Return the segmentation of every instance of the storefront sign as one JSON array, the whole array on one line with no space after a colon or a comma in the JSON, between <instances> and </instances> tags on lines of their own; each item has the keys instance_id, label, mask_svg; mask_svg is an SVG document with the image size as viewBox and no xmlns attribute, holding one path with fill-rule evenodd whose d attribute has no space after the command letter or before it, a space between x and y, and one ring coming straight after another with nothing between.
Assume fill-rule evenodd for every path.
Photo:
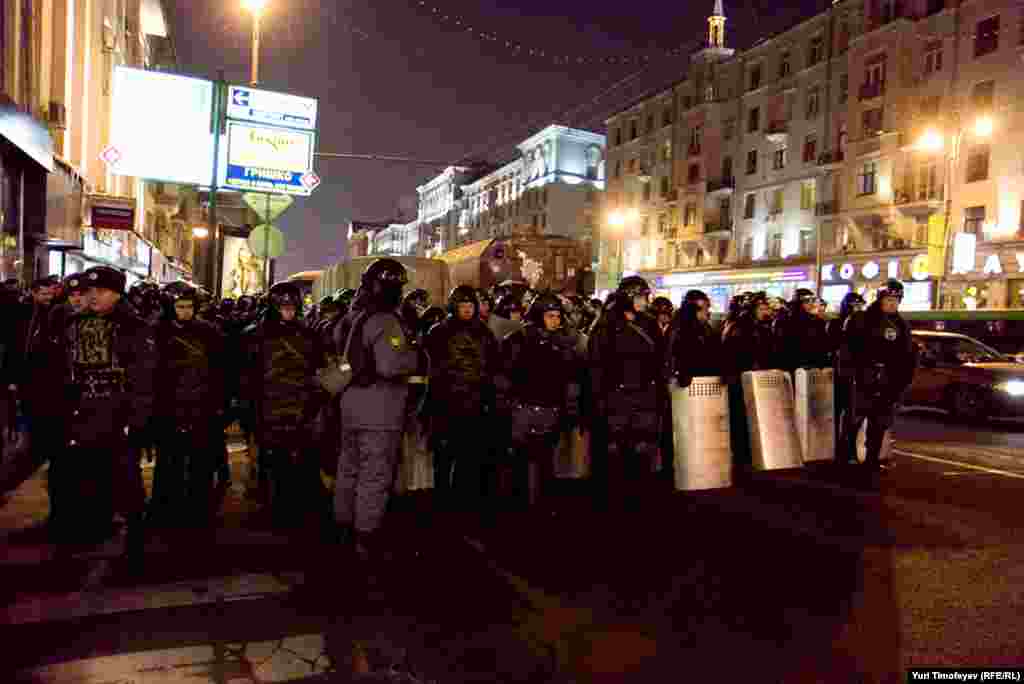
<instances>
[{"instance_id":1,"label":"storefront sign","mask_svg":"<svg viewBox=\"0 0 1024 684\"><path fill-rule=\"evenodd\" d=\"M873 280L881 276L882 266L878 261L868 261L858 267L851 263L837 264L826 264L822 266L822 280L827 282L850 281L860 278L866 280ZM930 277L927 255L922 254L913 258L910 264L911 277L916 280L924 280ZM890 259L887 265L886 272L888 278L900 279L900 259Z\"/></svg>"},{"instance_id":2,"label":"storefront sign","mask_svg":"<svg viewBox=\"0 0 1024 684\"><path fill-rule=\"evenodd\" d=\"M1003 273L1002 265L1000 260L998 254L990 254L986 260L983 272L987 275L998 275Z\"/></svg>"},{"instance_id":3,"label":"storefront sign","mask_svg":"<svg viewBox=\"0 0 1024 684\"><path fill-rule=\"evenodd\" d=\"M91 208L91 224L94 229L125 230L133 230L135 223L135 211L134 207L119 206L111 205L93 204Z\"/></svg>"}]
</instances>

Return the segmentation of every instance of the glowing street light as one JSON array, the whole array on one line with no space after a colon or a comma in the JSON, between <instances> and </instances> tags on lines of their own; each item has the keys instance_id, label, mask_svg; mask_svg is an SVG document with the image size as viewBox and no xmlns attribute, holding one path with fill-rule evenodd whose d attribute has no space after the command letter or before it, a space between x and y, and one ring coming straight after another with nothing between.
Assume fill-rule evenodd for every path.
<instances>
[{"instance_id":1,"label":"glowing street light","mask_svg":"<svg viewBox=\"0 0 1024 684\"><path fill-rule=\"evenodd\" d=\"M204 239L208 237L209 233L209 229L203 226L197 226L192 229L192 234L194 238L200 239Z\"/></svg>"},{"instance_id":2,"label":"glowing street light","mask_svg":"<svg viewBox=\"0 0 1024 684\"><path fill-rule=\"evenodd\" d=\"M941 151L944 146L944 137L937 129L929 128L922 134L917 143L916 147L921 151L931 153L935 153Z\"/></svg>"},{"instance_id":3,"label":"glowing street light","mask_svg":"<svg viewBox=\"0 0 1024 684\"><path fill-rule=\"evenodd\" d=\"M607 222L610 227L620 228L624 226L626 222L625 214L619 210L613 210L608 216Z\"/></svg>"},{"instance_id":4,"label":"glowing street light","mask_svg":"<svg viewBox=\"0 0 1024 684\"><path fill-rule=\"evenodd\" d=\"M259 51L261 32L261 20L263 12L268 4L268 0L242 0L243 7L253 14L252 53L251 76L251 85L258 85L259 81Z\"/></svg>"},{"instance_id":5,"label":"glowing street light","mask_svg":"<svg viewBox=\"0 0 1024 684\"><path fill-rule=\"evenodd\" d=\"M984 115L977 118L974 127L974 132L977 137L987 138L991 136L994 130L994 122L991 116Z\"/></svg>"}]
</instances>

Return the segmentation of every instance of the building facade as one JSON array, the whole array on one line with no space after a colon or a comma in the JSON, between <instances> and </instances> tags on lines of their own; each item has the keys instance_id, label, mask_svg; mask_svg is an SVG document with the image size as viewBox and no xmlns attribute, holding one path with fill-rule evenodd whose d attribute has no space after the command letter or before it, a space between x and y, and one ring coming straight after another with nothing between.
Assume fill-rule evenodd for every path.
<instances>
[{"instance_id":1,"label":"building facade","mask_svg":"<svg viewBox=\"0 0 1024 684\"><path fill-rule=\"evenodd\" d=\"M604 207L598 281L609 289L623 272L642 272L676 300L691 286L708 290L719 309L738 291L762 289L787 298L796 287L817 287L833 306L852 288L870 296L887 277L897 277L909 287L905 308L973 308L1021 306L1024 160L1020 137L1024 131L1019 68L1024 42L1024 7L1004 0L874 2L839 0L826 11L740 53L726 48L724 10L719 2L709 19L708 47L694 56L683 81L607 120L609 178Z\"/></svg>"},{"instance_id":2,"label":"building facade","mask_svg":"<svg viewBox=\"0 0 1024 684\"><path fill-rule=\"evenodd\" d=\"M163 279L165 262L176 266L166 273L179 277L190 277L192 256L191 214L198 207L191 190L112 175L99 157L110 139L113 70L118 65L170 70L177 63L170 29L172 5L168 0L94 0L86 3L69 0L5 2L0 12L0 90L5 121L19 120L15 128L1 126L0 212L4 235L0 264L6 278L16 275L25 280L51 273L65 275L100 263L124 269L130 282L142 278ZM19 135L49 153L35 153L36 166L22 162L34 156L15 140Z\"/></svg>"}]
</instances>

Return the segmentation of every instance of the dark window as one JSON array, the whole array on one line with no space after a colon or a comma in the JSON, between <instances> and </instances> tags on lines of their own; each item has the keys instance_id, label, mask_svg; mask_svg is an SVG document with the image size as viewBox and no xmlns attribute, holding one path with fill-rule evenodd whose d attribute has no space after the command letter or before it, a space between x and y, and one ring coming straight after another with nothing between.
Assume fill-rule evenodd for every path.
<instances>
[{"instance_id":1,"label":"dark window","mask_svg":"<svg viewBox=\"0 0 1024 684\"><path fill-rule=\"evenodd\" d=\"M989 176L989 165L990 149L988 145L976 145L971 150L967 160L967 171L966 182L973 182L987 180Z\"/></svg>"},{"instance_id":2,"label":"dark window","mask_svg":"<svg viewBox=\"0 0 1024 684\"><path fill-rule=\"evenodd\" d=\"M985 221L986 211L985 206L965 207L964 214L964 221L963 232L975 235L980 237L983 233L983 226Z\"/></svg>"},{"instance_id":3,"label":"dark window","mask_svg":"<svg viewBox=\"0 0 1024 684\"><path fill-rule=\"evenodd\" d=\"M646 119L646 129L648 133L653 132L655 127L654 123L655 121L653 114L649 114Z\"/></svg>"},{"instance_id":4,"label":"dark window","mask_svg":"<svg viewBox=\"0 0 1024 684\"><path fill-rule=\"evenodd\" d=\"M723 181L727 180L732 178L733 174L733 162L731 156L727 156L723 158L722 165L722 177Z\"/></svg>"},{"instance_id":5,"label":"dark window","mask_svg":"<svg viewBox=\"0 0 1024 684\"><path fill-rule=\"evenodd\" d=\"M972 90L971 103L975 110L991 110L993 107L995 82L991 80L977 83Z\"/></svg>"},{"instance_id":6,"label":"dark window","mask_svg":"<svg viewBox=\"0 0 1024 684\"><path fill-rule=\"evenodd\" d=\"M838 99L839 103L846 103L848 98L849 84L849 75L845 73L839 76L839 92Z\"/></svg>"},{"instance_id":7,"label":"dark window","mask_svg":"<svg viewBox=\"0 0 1024 684\"><path fill-rule=\"evenodd\" d=\"M816 118L820 110L820 89L816 86L809 89L807 95L806 118L811 119Z\"/></svg>"},{"instance_id":8,"label":"dark window","mask_svg":"<svg viewBox=\"0 0 1024 684\"><path fill-rule=\"evenodd\" d=\"M883 108L876 108L874 109L866 110L862 112L862 119L864 135L866 136L880 133L883 129L883 119L884 113Z\"/></svg>"},{"instance_id":9,"label":"dark window","mask_svg":"<svg viewBox=\"0 0 1024 684\"><path fill-rule=\"evenodd\" d=\"M683 105L684 109L688 109L692 107L693 103L693 98L690 94L683 97Z\"/></svg>"},{"instance_id":10,"label":"dark window","mask_svg":"<svg viewBox=\"0 0 1024 684\"><path fill-rule=\"evenodd\" d=\"M660 178L660 192L662 196L668 195L669 191L669 179L664 176Z\"/></svg>"},{"instance_id":11,"label":"dark window","mask_svg":"<svg viewBox=\"0 0 1024 684\"><path fill-rule=\"evenodd\" d=\"M787 152L787 148L783 147L775 150L773 156L773 167L776 171L784 168L786 164Z\"/></svg>"},{"instance_id":12,"label":"dark window","mask_svg":"<svg viewBox=\"0 0 1024 684\"><path fill-rule=\"evenodd\" d=\"M638 127L636 121L632 121L630 124L630 139L632 140L638 138Z\"/></svg>"},{"instance_id":13,"label":"dark window","mask_svg":"<svg viewBox=\"0 0 1024 684\"><path fill-rule=\"evenodd\" d=\"M719 220L722 226L731 226L732 221L731 212L731 198L727 196L724 197L719 200Z\"/></svg>"},{"instance_id":14,"label":"dark window","mask_svg":"<svg viewBox=\"0 0 1024 684\"><path fill-rule=\"evenodd\" d=\"M688 168L688 183L695 183L699 182L700 178L700 168L699 164L691 164Z\"/></svg>"},{"instance_id":15,"label":"dark window","mask_svg":"<svg viewBox=\"0 0 1024 684\"><path fill-rule=\"evenodd\" d=\"M823 38L820 36L816 36L810 40L808 55L808 66L816 64L823 59Z\"/></svg>"},{"instance_id":16,"label":"dark window","mask_svg":"<svg viewBox=\"0 0 1024 684\"><path fill-rule=\"evenodd\" d=\"M614 166L614 178L620 178L622 170L622 164L621 160L616 160Z\"/></svg>"},{"instance_id":17,"label":"dark window","mask_svg":"<svg viewBox=\"0 0 1024 684\"><path fill-rule=\"evenodd\" d=\"M651 187L650 183L643 183L642 196L644 202L651 200Z\"/></svg>"},{"instance_id":18,"label":"dark window","mask_svg":"<svg viewBox=\"0 0 1024 684\"><path fill-rule=\"evenodd\" d=\"M784 78L790 75L791 71L790 56L790 52L783 52L781 58L779 72L779 77Z\"/></svg>"},{"instance_id":19,"label":"dark window","mask_svg":"<svg viewBox=\"0 0 1024 684\"><path fill-rule=\"evenodd\" d=\"M857 176L857 193L860 195L874 194L876 190L877 166L876 162L871 161L864 164Z\"/></svg>"},{"instance_id":20,"label":"dark window","mask_svg":"<svg viewBox=\"0 0 1024 684\"><path fill-rule=\"evenodd\" d=\"M759 107L752 107L748 113L748 132L757 132L759 129Z\"/></svg>"},{"instance_id":21,"label":"dark window","mask_svg":"<svg viewBox=\"0 0 1024 684\"><path fill-rule=\"evenodd\" d=\"M942 40L936 40L929 43L925 49L925 55L924 72L926 76L942 71L943 57Z\"/></svg>"},{"instance_id":22,"label":"dark window","mask_svg":"<svg viewBox=\"0 0 1024 684\"><path fill-rule=\"evenodd\" d=\"M755 217L756 201L756 193L749 193L745 196L744 209L744 219L751 219Z\"/></svg>"},{"instance_id":23,"label":"dark window","mask_svg":"<svg viewBox=\"0 0 1024 684\"><path fill-rule=\"evenodd\" d=\"M817 143L816 136L812 135L808 135L805 140L803 151L803 161L806 163L816 163L817 159Z\"/></svg>"},{"instance_id":24,"label":"dark window","mask_svg":"<svg viewBox=\"0 0 1024 684\"><path fill-rule=\"evenodd\" d=\"M750 73L750 83L749 90L755 90L761 86L761 66L758 64L752 67Z\"/></svg>"},{"instance_id":25,"label":"dark window","mask_svg":"<svg viewBox=\"0 0 1024 684\"><path fill-rule=\"evenodd\" d=\"M977 23L975 36L974 53L974 57L980 57L998 50L1000 22L1000 17L997 15L983 20Z\"/></svg>"},{"instance_id":26,"label":"dark window","mask_svg":"<svg viewBox=\"0 0 1024 684\"><path fill-rule=\"evenodd\" d=\"M696 224L697 209L695 203L689 203L685 206L684 217L684 225L691 226Z\"/></svg>"},{"instance_id":27,"label":"dark window","mask_svg":"<svg viewBox=\"0 0 1024 684\"><path fill-rule=\"evenodd\" d=\"M838 30L837 49L840 54L845 52L848 48L850 39L850 31L848 23L845 20L841 22Z\"/></svg>"},{"instance_id":28,"label":"dark window","mask_svg":"<svg viewBox=\"0 0 1024 684\"><path fill-rule=\"evenodd\" d=\"M723 139L727 140L731 140L734 136L735 129L736 123L734 119L729 119L725 121L723 128Z\"/></svg>"},{"instance_id":29,"label":"dark window","mask_svg":"<svg viewBox=\"0 0 1024 684\"><path fill-rule=\"evenodd\" d=\"M755 174L757 171L758 154L757 150L749 150L747 157L747 161L746 170L748 175Z\"/></svg>"},{"instance_id":30,"label":"dark window","mask_svg":"<svg viewBox=\"0 0 1024 684\"><path fill-rule=\"evenodd\" d=\"M673 122L673 117L671 108L664 108L662 119L662 126L670 126Z\"/></svg>"},{"instance_id":31,"label":"dark window","mask_svg":"<svg viewBox=\"0 0 1024 684\"><path fill-rule=\"evenodd\" d=\"M619 146L622 145L622 128L616 128L614 135L615 146Z\"/></svg>"}]
</instances>

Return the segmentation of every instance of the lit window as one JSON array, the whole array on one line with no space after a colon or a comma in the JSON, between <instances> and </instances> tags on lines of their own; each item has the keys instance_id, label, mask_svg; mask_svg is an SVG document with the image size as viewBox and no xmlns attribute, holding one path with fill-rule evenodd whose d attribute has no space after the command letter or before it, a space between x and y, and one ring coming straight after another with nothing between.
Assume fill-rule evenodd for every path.
<instances>
[{"instance_id":1,"label":"lit window","mask_svg":"<svg viewBox=\"0 0 1024 684\"><path fill-rule=\"evenodd\" d=\"M857 176L857 191L859 195L875 194L877 190L877 162L871 161L864 164Z\"/></svg>"}]
</instances>

